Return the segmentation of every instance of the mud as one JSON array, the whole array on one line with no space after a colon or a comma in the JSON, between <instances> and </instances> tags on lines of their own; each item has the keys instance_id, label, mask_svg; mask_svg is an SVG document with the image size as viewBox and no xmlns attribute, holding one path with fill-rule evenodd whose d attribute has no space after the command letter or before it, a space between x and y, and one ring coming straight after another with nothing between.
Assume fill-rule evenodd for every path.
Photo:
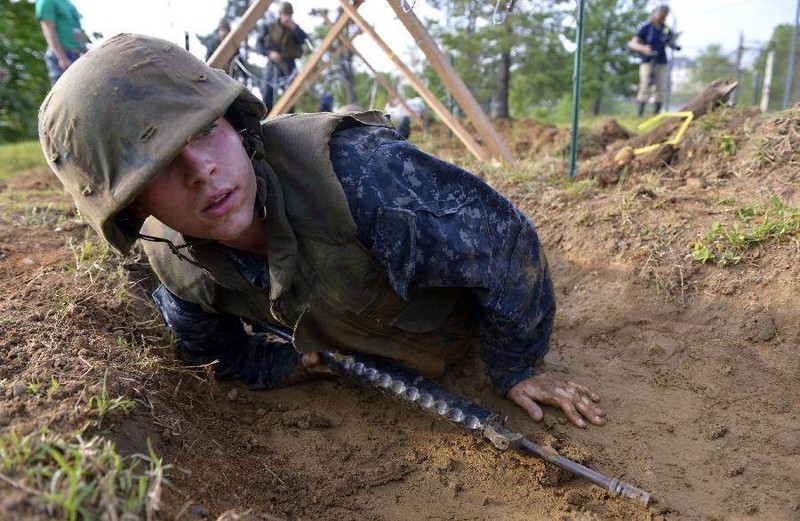
<instances>
[{"instance_id":1,"label":"mud","mask_svg":"<svg viewBox=\"0 0 800 521\"><path fill-rule=\"evenodd\" d=\"M546 366L598 391L610 420L603 428L576 429L552 408L538 425L492 391L478 356L459 361L441 383L508 417L508 423L538 443L604 473L649 489L655 500L650 509L637 508L538 460L499 451L445 423L336 378L321 378L287 389L254 392L234 382L213 381L204 370L187 371L174 358L146 293L151 284L142 261L107 258L88 263L86 230L52 176L46 171L32 171L0 188L0 324L0 430L24 434L42 428L65 433L94 419L83 403L106 383L109 393L139 401L128 415L117 410L94 429L113 439L122 453L147 453L146 439L171 466L158 518L193 519L797 519L800 514L800 406L797 381L800 376L800 248L796 234L754 244L742 251L738 262L693 261L693 245L707 234L714 222L734 223L738 209L773 196L796 209L800 204L797 188L799 108L767 120L748 112L721 110L695 122L669 159L638 170L602 187L595 182L562 183L565 161L558 143L533 144L530 122L512 122L501 130L533 174L508 177L498 170L478 172L526 211L537 225L554 274L560 310ZM48 518L29 493L0 480L0 519ZM31 394L29 384L52 380L60 384L53 394ZM24 484L22 472L7 477Z\"/></svg>"}]
</instances>

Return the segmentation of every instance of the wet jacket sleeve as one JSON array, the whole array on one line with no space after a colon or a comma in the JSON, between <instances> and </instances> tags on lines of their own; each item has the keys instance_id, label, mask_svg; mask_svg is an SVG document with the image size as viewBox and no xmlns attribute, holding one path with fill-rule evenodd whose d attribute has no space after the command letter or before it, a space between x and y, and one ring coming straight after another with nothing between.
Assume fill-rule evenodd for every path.
<instances>
[{"instance_id":1,"label":"wet jacket sleeve","mask_svg":"<svg viewBox=\"0 0 800 521\"><path fill-rule=\"evenodd\" d=\"M191 365L203 365L213 363L215 372L221 378L239 378L254 388L275 388L292 382L303 371L300 367L300 354L288 343L269 341L263 333L246 333L241 319L231 315L207 313L200 306L180 299L162 285L152 295L167 326L175 340L175 349L182 360Z\"/></svg>"},{"instance_id":2,"label":"wet jacket sleeve","mask_svg":"<svg viewBox=\"0 0 800 521\"><path fill-rule=\"evenodd\" d=\"M495 389L504 396L515 384L533 375L535 365L547 352L555 314L554 293L548 267L533 224L523 213L479 178L456 166L424 153L388 128L354 128L335 133L331 145L331 155L336 173L340 177L359 231L359 238L386 271L392 286L401 296L418 289L440 287L465 288L473 293L479 306L477 317L482 354Z\"/></svg>"}]
</instances>

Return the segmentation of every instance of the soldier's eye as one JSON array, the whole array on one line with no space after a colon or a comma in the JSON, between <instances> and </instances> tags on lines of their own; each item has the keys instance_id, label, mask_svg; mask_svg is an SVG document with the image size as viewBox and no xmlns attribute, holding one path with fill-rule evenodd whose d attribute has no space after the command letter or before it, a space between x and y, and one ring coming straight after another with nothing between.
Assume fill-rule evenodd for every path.
<instances>
[{"instance_id":1,"label":"soldier's eye","mask_svg":"<svg viewBox=\"0 0 800 521\"><path fill-rule=\"evenodd\" d=\"M198 135L198 137L206 137L212 134L217 127L218 125L216 121L201 131Z\"/></svg>"}]
</instances>

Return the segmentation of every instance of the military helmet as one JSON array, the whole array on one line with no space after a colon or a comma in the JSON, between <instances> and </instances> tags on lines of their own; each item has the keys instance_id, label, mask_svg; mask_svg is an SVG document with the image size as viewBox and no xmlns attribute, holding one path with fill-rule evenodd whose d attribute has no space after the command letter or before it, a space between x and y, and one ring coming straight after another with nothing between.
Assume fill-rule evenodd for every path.
<instances>
[{"instance_id":1,"label":"military helmet","mask_svg":"<svg viewBox=\"0 0 800 521\"><path fill-rule=\"evenodd\" d=\"M211 68L177 45L154 37L131 34L119 34L87 53L68 68L44 100L39 113L39 137L48 163L71 195L84 218L101 237L122 254L127 253L138 236L143 221L124 211L160 170L173 160L190 139L227 112L236 111L240 119L259 121L267 114L264 105L241 84L220 70Z\"/></svg>"}]
</instances>

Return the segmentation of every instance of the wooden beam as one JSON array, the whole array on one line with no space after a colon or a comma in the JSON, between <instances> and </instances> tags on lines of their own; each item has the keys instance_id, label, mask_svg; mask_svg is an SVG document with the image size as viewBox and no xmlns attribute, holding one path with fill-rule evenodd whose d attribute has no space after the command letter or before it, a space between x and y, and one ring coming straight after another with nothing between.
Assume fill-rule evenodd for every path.
<instances>
[{"instance_id":1,"label":"wooden beam","mask_svg":"<svg viewBox=\"0 0 800 521\"><path fill-rule=\"evenodd\" d=\"M269 113L267 117L271 117L285 113L291 106L290 102L295 96L295 94L310 75L324 54L350 21L348 17L342 16L331 28L301 69L283 94L277 101ZM362 3L362 0L355 0L353 11Z\"/></svg>"},{"instance_id":2,"label":"wooden beam","mask_svg":"<svg viewBox=\"0 0 800 521\"><path fill-rule=\"evenodd\" d=\"M423 83L392 51L387 45L346 0L340 0L340 4L344 10L363 32L369 35L412 84L420 95L475 157L482 161L489 160L489 155L481 146Z\"/></svg>"},{"instance_id":3,"label":"wooden beam","mask_svg":"<svg viewBox=\"0 0 800 521\"><path fill-rule=\"evenodd\" d=\"M405 101L394 88L366 59L354 46L351 39L342 34L339 39L352 53L358 56L382 86L388 91L390 95L399 100L402 105L410 117L420 125L424 129L424 123L421 117L407 105ZM330 26L333 24L325 13L324 18L326 25ZM346 12L340 16L348 16Z\"/></svg>"},{"instance_id":4,"label":"wooden beam","mask_svg":"<svg viewBox=\"0 0 800 521\"><path fill-rule=\"evenodd\" d=\"M457 75L447 58L430 36L427 30L411 9L405 12L398 0L387 0L387 2L415 40L431 65L448 88L475 127L478 133L496 157L500 158L510 165L514 163L513 157L468 89L461 78Z\"/></svg>"},{"instance_id":5,"label":"wooden beam","mask_svg":"<svg viewBox=\"0 0 800 521\"><path fill-rule=\"evenodd\" d=\"M299 98L308 90L308 86L313 83L322 72L327 68L331 66L346 49L344 46L340 46L330 55L328 60L324 62L312 72L298 89L294 93L294 95L288 103L289 107L295 105Z\"/></svg>"},{"instance_id":6,"label":"wooden beam","mask_svg":"<svg viewBox=\"0 0 800 521\"><path fill-rule=\"evenodd\" d=\"M241 42L253 28L266 11L272 2L272 0L255 0L243 15L239 25L226 36L208 60L207 64L212 67L221 68L233 58L236 50Z\"/></svg>"}]
</instances>

